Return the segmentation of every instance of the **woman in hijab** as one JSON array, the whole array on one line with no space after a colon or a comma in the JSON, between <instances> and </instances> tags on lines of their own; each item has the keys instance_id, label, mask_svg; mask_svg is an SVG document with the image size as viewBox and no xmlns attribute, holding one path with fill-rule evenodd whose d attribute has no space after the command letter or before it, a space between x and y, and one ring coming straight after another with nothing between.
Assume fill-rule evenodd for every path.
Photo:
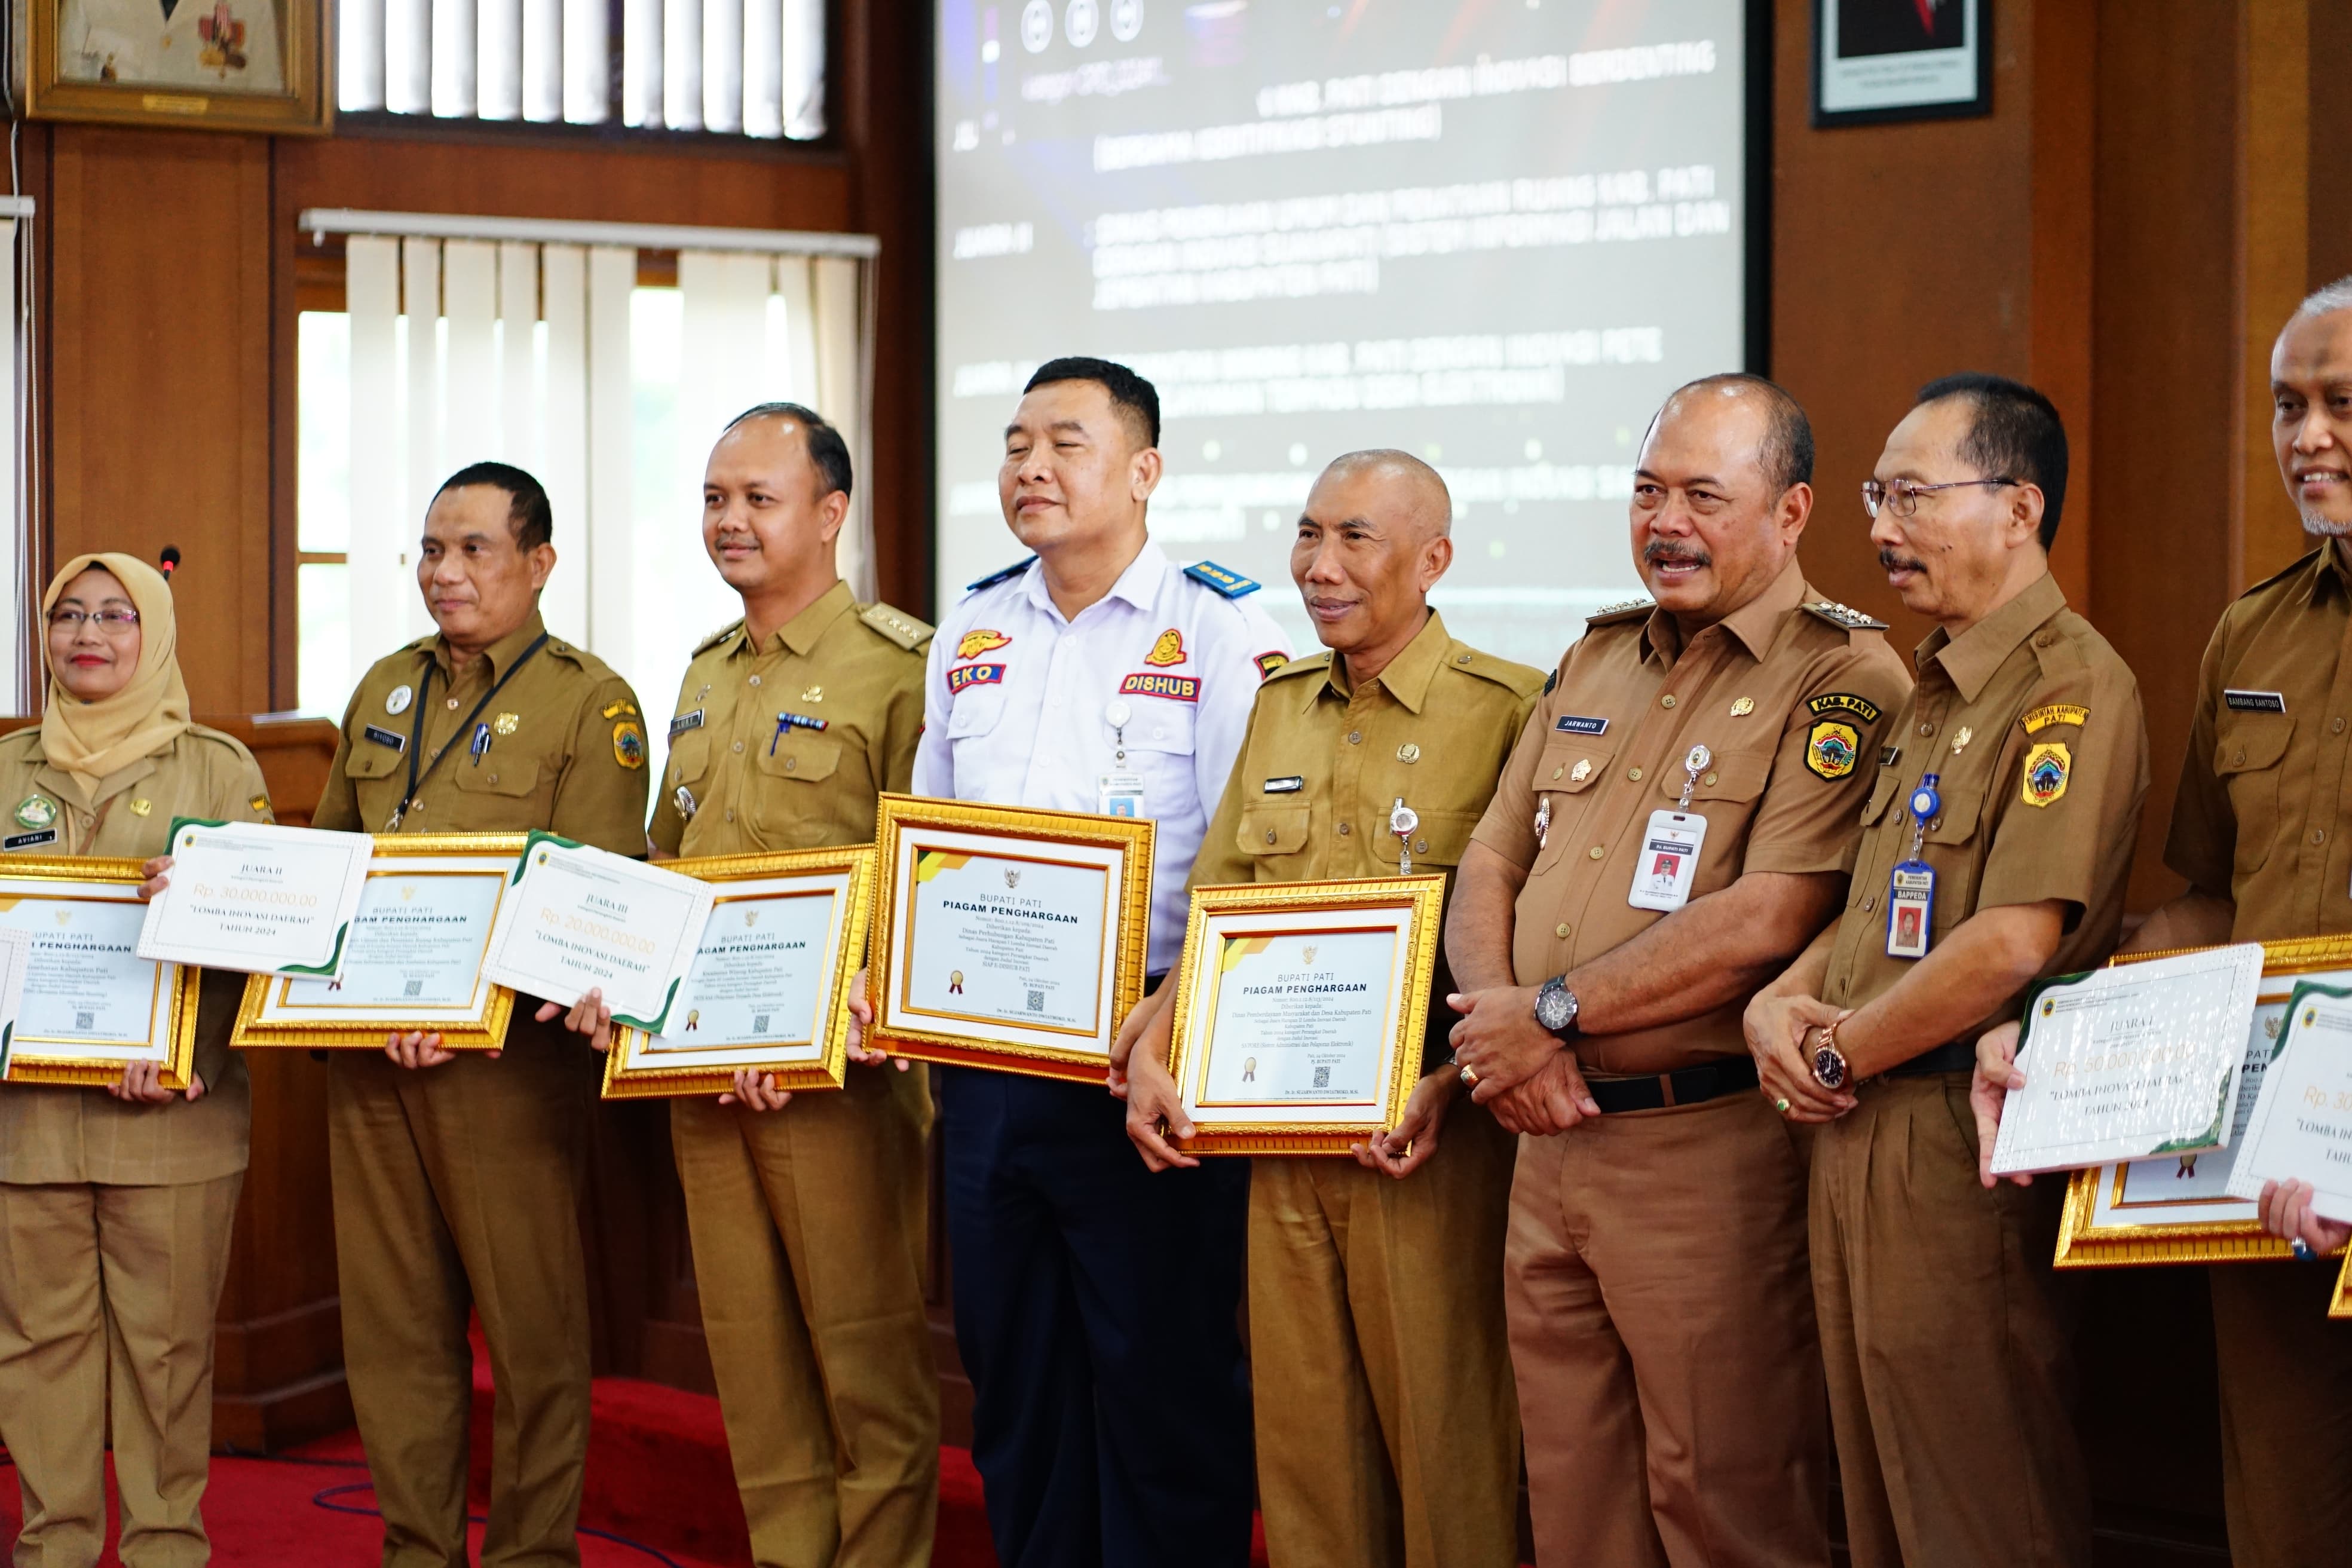
<instances>
[{"instance_id":1,"label":"woman in hijab","mask_svg":"<svg viewBox=\"0 0 2352 1568\"><path fill-rule=\"evenodd\" d=\"M120 1555L124 1565L202 1563L210 1552L200 1515L212 1426L213 1327L249 1142L249 1084L228 1044L245 977L203 974L193 1079L184 1092L162 1088L154 1063L132 1065L106 1090L0 1084L0 1435L18 1472L24 1514L17 1560L78 1566L99 1562L104 1535L104 1455L110 1409L122 1519ZM0 739L0 870L9 857L161 857L174 816L270 821L264 779L249 752L233 737L191 723L169 584L156 571L129 554L80 555L60 571L43 599L49 684L42 723Z\"/></svg>"}]
</instances>

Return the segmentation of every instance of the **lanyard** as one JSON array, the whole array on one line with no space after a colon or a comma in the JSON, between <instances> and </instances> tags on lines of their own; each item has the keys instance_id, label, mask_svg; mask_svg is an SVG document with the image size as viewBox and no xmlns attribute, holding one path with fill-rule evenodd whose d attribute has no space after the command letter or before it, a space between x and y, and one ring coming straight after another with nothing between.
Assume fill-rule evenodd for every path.
<instances>
[{"instance_id":1,"label":"lanyard","mask_svg":"<svg viewBox=\"0 0 2352 1568\"><path fill-rule=\"evenodd\" d=\"M435 667L429 659L419 683L408 756L407 780L402 800L385 831L396 833L408 809L415 804L418 792L450 748L446 746L420 770L422 742L429 704L430 684ZM531 642L480 699L453 733L452 742L471 728L506 684L535 656L550 638L544 631Z\"/></svg>"}]
</instances>

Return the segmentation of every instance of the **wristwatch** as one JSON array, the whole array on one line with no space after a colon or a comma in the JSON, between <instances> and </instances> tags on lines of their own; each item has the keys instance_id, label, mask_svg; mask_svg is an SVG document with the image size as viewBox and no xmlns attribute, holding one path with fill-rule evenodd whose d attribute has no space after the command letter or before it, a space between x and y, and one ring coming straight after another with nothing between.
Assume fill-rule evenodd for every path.
<instances>
[{"instance_id":1,"label":"wristwatch","mask_svg":"<svg viewBox=\"0 0 2352 1568\"><path fill-rule=\"evenodd\" d=\"M1833 1023L1822 1029L1820 1040L1811 1052L1811 1072L1813 1079L1822 1088L1832 1090L1842 1089L1848 1082L1848 1063L1836 1044L1837 1024Z\"/></svg>"},{"instance_id":2,"label":"wristwatch","mask_svg":"<svg viewBox=\"0 0 2352 1568\"><path fill-rule=\"evenodd\" d=\"M1567 987L1564 975L1557 975L1546 981L1539 989L1533 1009L1535 1018L1540 1026L1565 1042L1578 1034L1579 1003L1575 994Z\"/></svg>"}]
</instances>

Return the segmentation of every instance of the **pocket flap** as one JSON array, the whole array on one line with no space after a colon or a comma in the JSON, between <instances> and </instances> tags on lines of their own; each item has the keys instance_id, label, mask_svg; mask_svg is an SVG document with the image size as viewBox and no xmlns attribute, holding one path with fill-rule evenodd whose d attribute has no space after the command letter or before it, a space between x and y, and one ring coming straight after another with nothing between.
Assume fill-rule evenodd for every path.
<instances>
[{"instance_id":1,"label":"pocket flap","mask_svg":"<svg viewBox=\"0 0 2352 1568\"><path fill-rule=\"evenodd\" d=\"M950 740L978 737L992 732L1001 719L1004 704L1004 696L1001 688L974 685L954 698L949 712L947 732Z\"/></svg>"},{"instance_id":2,"label":"pocket flap","mask_svg":"<svg viewBox=\"0 0 2352 1568\"><path fill-rule=\"evenodd\" d=\"M404 764L404 757L402 752L363 739L350 749L343 770L349 778L371 780L388 776Z\"/></svg>"},{"instance_id":3,"label":"pocket flap","mask_svg":"<svg viewBox=\"0 0 2352 1568\"><path fill-rule=\"evenodd\" d=\"M2274 766L2284 753L2294 731L2294 718L2281 714L2234 716L2218 730L2213 767L2217 774L2225 775L2256 771Z\"/></svg>"},{"instance_id":4,"label":"pocket flap","mask_svg":"<svg viewBox=\"0 0 2352 1568\"><path fill-rule=\"evenodd\" d=\"M1762 792L1769 778L1773 759L1769 753L1745 753L1715 757L1692 785L1692 802L1709 801L1738 802L1752 800ZM1660 769L1660 793L1678 801L1688 774L1676 758L1672 765Z\"/></svg>"},{"instance_id":5,"label":"pocket flap","mask_svg":"<svg viewBox=\"0 0 2352 1568\"><path fill-rule=\"evenodd\" d=\"M1987 791L1972 784L1955 789L1940 784L1937 789L1941 803L1924 837L1925 841L1940 844L1966 843L1976 832Z\"/></svg>"},{"instance_id":6,"label":"pocket flap","mask_svg":"<svg viewBox=\"0 0 2352 1568\"><path fill-rule=\"evenodd\" d=\"M1455 811L1432 811L1421 813L1411 849L1417 868L1423 863L1449 867L1459 865L1476 826L1485 814Z\"/></svg>"},{"instance_id":7,"label":"pocket flap","mask_svg":"<svg viewBox=\"0 0 2352 1568\"><path fill-rule=\"evenodd\" d=\"M772 751L762 747L757 760L758 771L765 776L793 779L812 784L828 779L837 771L842 747L839 742L804 730L794 730L775 742Z\"/></svg>"},{"instance_id":8,"label":"pocket flap","mask_svg":"<svg viewBox=\"0 0 2352 1568\"><path fill-rule=\"evenodd\" d=\"M1311 807L1307 804L1285 805L1255 805L1244 807L1237 832L1237 847L1243 852L1261 855L1291 854L1304 848L1310 829Z\"/></svg>"},{"instance_id":9,"label":"pocket flap","mask_svg":"<svg viewBox=\"0 0 2352 1568\"><path fill-rule=\"evenodd\" d=\"M535 758L509 758L502 760L487 754L478 765L461 756L445 764L445 771L454 772L454 786L466 793L518 798L530 795L538 785L541 765Z\"/></svg>"},{"instance_id":10,"label":"pocket flap","mask_svg":"<svg viewBox=\"0 0 2352 1568\"><path fill-rule=\"evenodd\" d=\"M1890 767L1880 771L1860 816L1860 823L1865 826L1874 825L1880 820L1901 782L1898 776Z\"/></svg>"},{"instance_id":11,"label":"pocket flap","mask_svg":"<svg viewBox=\"0 0 2352 1568\"><path fill-rule=\"evenodd\" d=\"M1530 786L1536 791L1574 794L1586 790L1608 773L1614 753L1613 747L1604 750L1593 749L1586 739L1573 736L1555 736L1548 740Z\"/></svg>"}]
</instances>

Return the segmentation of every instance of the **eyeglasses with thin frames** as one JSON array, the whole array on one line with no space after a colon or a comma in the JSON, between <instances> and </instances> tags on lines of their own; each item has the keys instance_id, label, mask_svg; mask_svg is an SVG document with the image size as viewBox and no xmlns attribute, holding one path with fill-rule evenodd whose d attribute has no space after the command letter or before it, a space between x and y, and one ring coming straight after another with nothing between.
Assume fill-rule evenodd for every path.
<instances>
[{"instance_id":1,"label":"eyeglasses with thin frames","mask_svg":"<svg viewBox=\"0 0 2352 1568\"><path fill-rule=\"evenodd\" d=\"M51 627L78 632L86 622L95 621L103 635L123 635L139 625L139 616L134 609L110 607L93 612L67 607L53 610L48 617Z\"/></svg>"},{"instance_id":2,"label":"eyeglasses with thin frames","mask_svg":"<svg viewBox=\"0 0 2352 1568\"><path fill-rule=\"evenodd\" d=\"M1883 508L1889 508L1897 518L1906 518L1916 514L1922 495L1959 488L1980 487L2002 488L2018 484L2016 479L2005 478L1983 479L1927 484L1902 479L1885 483L1874 478L1862 485L1862 494L1867 513L1874 521Z\"/></svg>"}]
</instances>

